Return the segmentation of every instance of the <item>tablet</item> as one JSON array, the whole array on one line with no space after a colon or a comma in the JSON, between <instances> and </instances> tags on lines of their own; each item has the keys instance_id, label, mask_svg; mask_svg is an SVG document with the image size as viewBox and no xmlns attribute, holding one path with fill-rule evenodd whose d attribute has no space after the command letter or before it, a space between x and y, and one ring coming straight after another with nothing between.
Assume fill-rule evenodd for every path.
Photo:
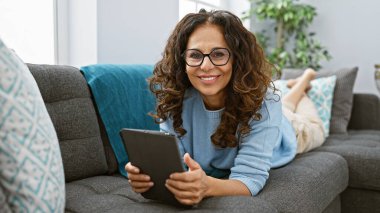
<instances>
[{"instance_id":1,"label":"tablet","mask_svg":"<svg viewBox=\"0 0 380 213\"><path fill-rule=\"evenodd\" d=\"M119 132L125 145L129 160L133 165L139 168L142 173L149 175L154 183L154 186L146 192L140 194L148 199L163 201L171 204L180 205L174 196L165 186L165 182L169 177L169 175L175 172L181 172L185 171L180 155L175 136L162 132L150 130L129 129L124 128Z\"/></svg>"}]
</instances>

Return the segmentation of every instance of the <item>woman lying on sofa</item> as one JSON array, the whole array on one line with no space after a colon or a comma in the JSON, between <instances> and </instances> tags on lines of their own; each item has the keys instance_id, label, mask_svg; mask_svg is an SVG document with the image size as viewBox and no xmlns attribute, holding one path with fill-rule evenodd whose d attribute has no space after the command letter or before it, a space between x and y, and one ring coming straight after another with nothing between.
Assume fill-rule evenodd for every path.
<instances>
[{"instance_id":1,"label":"woman lying on sofa","mask_svg":"<svg viewBox=\"0 0 380 213\"><path fill-rule=\"evenodd\" d=\"M294 81L291 87L300 91L293 96L284 97L284 102L288 108L284 110L290 119L284 118L280 97L271 86L270 65L266 60L261 47L257 44L255 36L244 27L238 17L226 11L217 11L207 12L202 9L199 13L189 14L180 21L171 35L165 48L163 58L156 64L153 76L150 80L150 88L157 98L157 104L155 119L159 121L161 130L177 135L179 147L189 171L181 173L174 173L167 179L166 186L175 196L178 201L186 205L193 205L201 202L203 198L213 196L238 195L255 196L264 186L271 168L283 166L293 159L297 151L296 131L303 128L297 128L297 123L300 119L293 113L297 104L303 95L308 83L313 77L311 72ZM124 167L128 173L129 181L134 191L140 193L147 191L154 184L147 175L140 173L138 168L129 163ZM308 114L304 120L308 126Z\"/></svg>"}]
</instances>

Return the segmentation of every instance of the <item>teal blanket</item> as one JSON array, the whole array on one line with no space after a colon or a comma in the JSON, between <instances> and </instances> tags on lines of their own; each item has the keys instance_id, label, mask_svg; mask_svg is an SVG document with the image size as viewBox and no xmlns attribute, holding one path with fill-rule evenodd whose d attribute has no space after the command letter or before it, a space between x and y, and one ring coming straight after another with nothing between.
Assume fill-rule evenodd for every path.
<instances>
[{"instance_id":1,"label":"teal blanket","mask_svg":"<svg viewBox=\"0 0 380 213\"><path fill-rule=\"evenodd\" d=\"M153 118L148 115L149 112L154 112L155 102L154 96L149 90L146 79L152 75L153 65L127 65L105 64L99 64L81 67L81 70L92 92L94 98L101 118L104 124L110 142L118 162L119 172L127 178L127 174L124 168L129 159L119 133L122 128L149 129L154 130L158 130L159 126L154 122Z\"/></svg>"}]
</instances>

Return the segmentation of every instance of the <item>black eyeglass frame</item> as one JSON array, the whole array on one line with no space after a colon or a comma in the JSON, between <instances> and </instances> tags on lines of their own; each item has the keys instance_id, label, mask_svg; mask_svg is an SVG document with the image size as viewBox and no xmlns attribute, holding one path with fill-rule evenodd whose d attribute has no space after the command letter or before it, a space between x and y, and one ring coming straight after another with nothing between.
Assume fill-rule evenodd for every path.
<instances>
[{"instance_id":1,"label":"black eyeglass frame","mask_svg":"<svg viewBox=\"0 0 380 213\"><path fill-rule=\"evenodd\" d=\"M206 54L202 53L200 50L196 49L188 49L183 52L182 56L186 64L191 67L198 67L202 65L205 57L208 57L211 63L215 66L222 66L226 65L231 57L231 55L230 51L226 48L213 48L210 53ZM221 49L226 50L228 53L228 58L224 64L220 64L220 65L215 64L210 56L215 50L219 50ZM197 51L203 55L203 57L199 65L189 65L187 61L186 60L186 52L190 50L194 50Z\"/></svg>"}]
</instances>

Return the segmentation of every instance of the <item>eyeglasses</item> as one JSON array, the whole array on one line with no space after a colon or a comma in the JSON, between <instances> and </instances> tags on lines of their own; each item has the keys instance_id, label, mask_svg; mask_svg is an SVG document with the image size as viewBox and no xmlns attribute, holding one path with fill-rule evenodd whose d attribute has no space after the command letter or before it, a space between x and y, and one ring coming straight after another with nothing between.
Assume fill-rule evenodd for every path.
<instances>
[{"instance_id":1,"label":"eyeglasses","mask_svg":"<svg viewBox=\"0 0 380 213\"><path fill-rule=\"evenodd\" d=\"M191 67L195 67L200 66L203 62L205 57L208 57L213 65L218 66L222 66L227 64L229 60L230 56L230 53L228 49L224 48L215 48L208 54L204 54L200 51L196 49L187 49L183 54L183 56L187 65Z\"/></svg>"}]
</instances>

